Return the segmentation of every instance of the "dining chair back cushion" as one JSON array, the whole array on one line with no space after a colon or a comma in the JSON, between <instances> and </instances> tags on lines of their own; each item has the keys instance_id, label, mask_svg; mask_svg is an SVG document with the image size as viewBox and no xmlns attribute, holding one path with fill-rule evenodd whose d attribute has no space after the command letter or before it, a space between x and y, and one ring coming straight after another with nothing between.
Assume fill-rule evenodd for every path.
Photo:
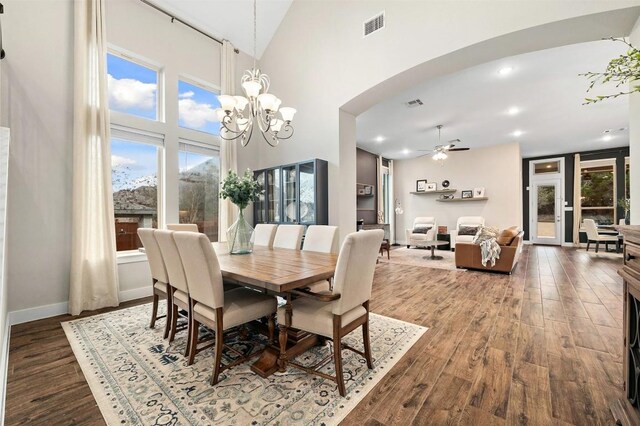
<instances>
[{"instance_id":1,"label":"dining chair back cushion","mask_svg":"<svg viewBox=\"0 0 640 426\"><path fill-rule=\"evenodd\" d=\"M344 241L338 257L334 279L333 294L341 294L340 298L333 303L332 314L341 315L364 303L370 299L372 283L378 254L384 235L384 231L379 229L358 232L349 234Z\"/></svg>"},{"instance_id":2,"label":"dining chair back cushion","mask_svg":"<svg viewBox=\"0 0 640 426\"><path fill-rule=\"evenodd\" d=\"M460 230L461 227L475 227L476 229L480 226L485 224L485 221L483 217L477 216L469 216L467 217L459 217L457 223L457 230Z\"/></svg>"},{"instance_id":3,"label":"dining chair back cushion","mask_svg":"<svg viewBox=\"0 0 640 426\"><path fill-rule=\"evenodd\" d=\"M151 272L152 278L160 282L165 283L169 282L165 265L158 243L155 237L153 228L138 228L137 233L142 243L146 253Z\"/></svg>"},{"instance_id":4,"label":"dining chair back cushion","mask_svg":"<svg viewBox=\"0 0 640 426\"><path fill-rule=\"evenodd\" d=\"M173 231L163 230L155 230L155 236L164 260L171 286L185 293L188 293L188 287L184 270L177 246L173 237Z\"/></svg>"},{"instance_id":5,"label":"dining chair back cushion","mask_svg":"<svg viewBox=\"0 0 640 426\"><path fill-rule=\"evenodd\" d=\"M277 229L274 240L273 245L274 248L278 248L293 249L299 250L300 248L303 235L304 231L304 225L280 225Z\"/></svg>"},{"instance_id":6,"label":"dining chair back cushion","mask_svg":"<svg viewBox=\"0 0 640 426\"><path fill-rule=\"evenodd\" d=\"M597 226L594 220L592 219L584 219L583 221L585 229L587 236L588 239L593 240L597 240L599 235L598 233Z\"/></svg>"},{"instance_id":7,"label":"dining chair back cushion","mask_svg":"<svg viewBox=\"0 0 640 426\"><path fill-rule=\"evenodd\" d=\"M257 224L254 231L253 240L253 244L257 246L263 246L271 248L275 237L278 226L274 224Z\"/></svg>"},{"instance_id":8,"label":"dining chair back cushion","mask_svg":"<svg viewBox=\"0 0 640 426\"><path fill-rule=\"evenodd\" d=\"M212 308L216 309L224 306L223 280L218 260L214 250L207 236L201 233L185 232L174 232L173 236L178 248L183 265L191 298Z\"/></svg>"},{"instance_id":9,"label":"dining chair back cushion","mask_svg":"<svg viewBox=\"0 0 640 426\"><path fill-rule=\"evenodd\" d=\"M176 224L167 224L166 229L172 231L178 231L195 232L199 232L199 230L197 224L185 223L180 223Z\"/></svg>"},{"instance_id":10,"label":"dining chair back cushion","mask_svg":"<svg viewBox=\"0 0 640 426\"><path fill-rule=\"evenodd\" d=\"M337 253L338 249L338 228L335 226L312 225L307 228L304 240L303 251L312 251L326 253Z\"/></svg>"}]
</instances>

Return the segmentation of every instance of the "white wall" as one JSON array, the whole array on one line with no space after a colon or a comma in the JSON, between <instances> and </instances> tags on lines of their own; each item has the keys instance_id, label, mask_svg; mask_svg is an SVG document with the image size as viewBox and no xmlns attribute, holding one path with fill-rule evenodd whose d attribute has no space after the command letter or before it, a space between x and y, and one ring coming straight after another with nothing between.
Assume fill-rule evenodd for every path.
<instances>
[{"instance_id":1,"label":"white wall","mask_svg":"<svg viewBox=\"0 0 640 426\"><path fill-rule=\"evenodd\" d=\"M8 363L10 328L8 317L7 289L5 269L6 265L6 213L8 165L10 131L6 128L0 127L0 424L4 424L4 407L6 391L6 384Z\"/></svg>"},{"instance_id":2,"label":"white wall","mask_svg":"<svg viewBox=\"0 0 640 426\"><path fill-rule=\"evenodd\" d=\"M404 243L406 238L404 230L411 228L416 216L434 216L439 226L447 226L449 230L454 230L459 216L484 216L487 225L502 228L514 225L522 226L522 202L521 198L522 178L520 150L518 143L511 143L453 153L440 165L429 156L406 160L394 161L394 185L395 197L400 200L404 209L404 214L397 217L397 242ZM441 182L446 179L450 181L450 188L457 189L456 198L461 198L460 190L472 190L476 187L485 187L487 201L467 202L437 202L437 194L415 195L409 193L416 190L416 182L419 178L438 183L438 189L442 189Z\"/></svg>"},{"instance_id":3,"label":"white wall","mask_svg":"<svg viewBox=\"0 0 640 426\"><path fill-rule=\"evenodd\" d=\"M631 205L631 224L640 225L640 93L635 93L630 95L629 104L630 109L629 113L630 153L630 163ZM640 20L639 18L631 34L630 41L636 48L640 47ZM636 82L633 84L640 84L640 82Z\"/></svg>"},{"instance_id":4,"label":"white wall","mask_svg":"<svg viewBox=\"0 0 640 426\"><path fill-rule=\"evenodd\" d=\"M248 150L246 161L253 169L318 157L329 161L330 192L329 196L330 224L340 224L342 235L355 228L355 194L354 155L356 140L349 130L354 124L342 122L352 120L375 102L433 75L456 71L462 66L474 65L476 60L483 60L548 47L571 41L575 42L596 39L609 33L613 28L595 21L587 25L562 27L530 37L519 36L516 42L504 39L501 49L490 49L440 63L437 71L424 72L417 67L434 59L477 43L517 31L560 20L621 7L638 6L640 2L636 0L600 2L520 2L486 1L479 2L423 1L294 1L260 62L261 69L272 78L271 91L283 100L283 104L298 108L295 120L296 135L276 148L271 148L260 142L260 155ZM386 16L386 28L366 38L362 37L362 22L384 9ZM379 85L400 74L403 78L383 87ZM342 106L349 114L340 115ZM589 31L602 31L594 35Z\"/></svg>"}]
</instances>

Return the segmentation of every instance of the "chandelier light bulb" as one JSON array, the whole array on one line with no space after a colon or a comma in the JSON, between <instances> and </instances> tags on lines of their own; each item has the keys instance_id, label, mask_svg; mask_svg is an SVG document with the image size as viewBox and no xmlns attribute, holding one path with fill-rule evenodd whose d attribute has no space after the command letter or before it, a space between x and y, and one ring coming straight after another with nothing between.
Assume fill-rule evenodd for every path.
<instances>
[{"instance_id":1,"label":"chandelier light bulb","mask_svg":"<svg viewBox=\"0 0 640 426\"><path fill-rule=\"evenodd\" d=\"M252 98L257 98L262 88L262 86L259 82L255 81L246 81L242 83L242 86L246 93L247 97Z\"/></svg>"},{"instance_id":2,"label":"chandelier light bulb","mask_svg":"<svg viewBox=\"0 0 640 426\"><path fill-rule=\"evenodd\" d=\"M279 132L281 129L283 124L284 124L283 120L277 119L275 119L272 123L271 127L274 132Z\"/></svg>"},{"instance_id":3,"label":"chandelier light bulb","mask_svg":"<svg viewBox=\"0 0 640 426\"><path fill-rule=\"evenodd\" d=\"M247 105L249 101L244 97L242 96L233 96L236 101L236 105L235 107L238 112L243 112Z\"/></svg>"},{"instance_id":4,"label":"chandelier light bulb","mask_svg":"<svg viewBox=\"0 0 640 426\"><path fill-rule=\"evenodd\" d=\"M236 100L234 96L226 95L217 96L221 106L221 107L225 112L229 112L234 110L236 105Z\"/></svg>"},{"instance_id":5,"label":"chandelier light bulb","mask_svg":"<svg viewBox=\"0 0 640 426\"><path fill-rule=\"evenodd\" d=\"M258 95L257 99L259 104L261 108L268 112L272 112L275 111L275 107L278 99L275 95L267 93L263 93Z\"/></svg>"},{"instance_id":6,"label":"chandelier light bulb","mask_svg":"<svg viewBox=\"0 0 640 426\"><path fill-rule=\"evenodd\" d=\"M292 121L294 116L297 111L295 108L287 107L281 107L279 111L281 115L283 121L287 122L288 123Z\"/></svg>"},{"instance_id":7,"label":"chandelier light bulb","mask_svg":"<svg viewBox=\"0 0 640 426\"><path fill-rule=\"evenodd\" d=\"M237 124L238 130L242 132L246 130L248 126L249 122L250 121L246 118L241 118L237 120Z\"/></svg>"}]
</instances>

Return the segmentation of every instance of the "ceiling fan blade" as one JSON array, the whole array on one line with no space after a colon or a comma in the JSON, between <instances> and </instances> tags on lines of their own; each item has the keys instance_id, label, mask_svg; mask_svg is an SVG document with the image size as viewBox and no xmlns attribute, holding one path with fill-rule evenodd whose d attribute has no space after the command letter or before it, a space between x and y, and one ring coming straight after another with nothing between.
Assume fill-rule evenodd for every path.
<instances>
[{"instance_id":1,"label":"ceiling fan blade","mask_svg":"<svg viewBox=\"0 0 640 426\"><path fill-rule=\"evenodd\" d=\"M452 152L459 151L466 151L471 149L467 147L463 148L452 148L448 150Z\"/></svg>"}]
</instances>

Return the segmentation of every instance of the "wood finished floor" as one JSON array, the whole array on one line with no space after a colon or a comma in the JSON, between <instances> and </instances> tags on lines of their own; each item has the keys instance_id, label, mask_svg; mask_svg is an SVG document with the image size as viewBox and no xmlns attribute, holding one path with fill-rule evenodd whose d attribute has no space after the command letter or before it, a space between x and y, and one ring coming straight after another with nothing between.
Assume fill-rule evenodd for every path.
<instances>
[{"instance_id":1,"label":"wood finished floor","mask_svg":"<svg viewBox=\"0 0 640 426\"><path fill-rule=\"evenodd\" d=\"M371 302L373 312L430 327L427 332L350 414L344 421L344 425L429 424L493 425L510 424L545 425L593 425L614 423L607 406L622 395L622 282L616 273L622 259L594 258L580 250L528 246L512 276L473 272L459 272L381 263L377 268ZM59 323L71 317L64 316L12 327L5 424L105 424Z\"/></svg>"}]
</instances>

